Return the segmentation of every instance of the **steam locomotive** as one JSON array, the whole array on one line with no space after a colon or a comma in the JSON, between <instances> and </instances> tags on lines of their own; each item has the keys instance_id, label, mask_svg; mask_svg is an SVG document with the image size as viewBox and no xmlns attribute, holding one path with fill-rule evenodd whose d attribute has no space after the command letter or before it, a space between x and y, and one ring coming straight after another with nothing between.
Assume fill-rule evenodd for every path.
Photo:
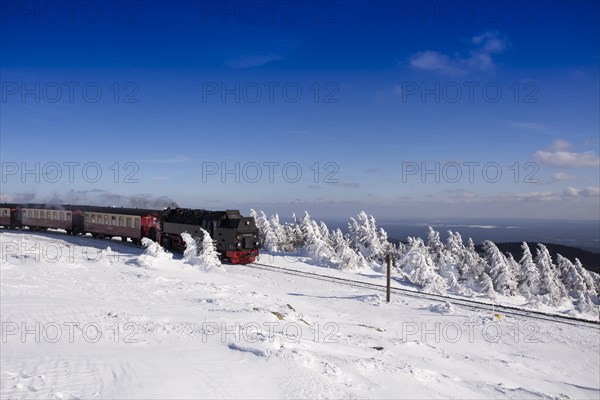
<instances>
[{"instance_id":1,"label":"steam locomotive","mask_svg":"<svg viewBox=\"0 0 600 400\"><path fill-rule=\"evenodd\" d=\"M165 248L180 251L185 250L185 245L180 234L186 232L193 237L202 238L201 228L207 231L215 242L216 248L222 259L235 264L246 264L254 261L258 255L259 241L259 233L253 217L243 217L238 210L212 211L197 209L171 208L160 210L72 205L22 204L2 203L0 207L0 226L15 229L27 228L32 231L52 229L64 229L68 235L90 234L99 239L119 237L124 241L130 240L135 244L140 244L142 238L148 238L159 243Z\"/></svg>"}]
</instances>

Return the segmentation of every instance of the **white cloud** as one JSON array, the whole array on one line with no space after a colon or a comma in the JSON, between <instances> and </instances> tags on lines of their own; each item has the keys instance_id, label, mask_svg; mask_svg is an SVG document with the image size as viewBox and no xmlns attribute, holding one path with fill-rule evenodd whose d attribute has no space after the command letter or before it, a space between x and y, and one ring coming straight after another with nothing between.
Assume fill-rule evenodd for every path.
<instances>
[{"instance_id":1,"label":"white cloud","mask_svg":"<svg viewBox=\"0 0 600 400\"><path fill-rule=\"evenodd\" d=\"M494 54L500 54L505 50L508 45L508 41L505 35L501 34L497 31L489 31L477 36L472 38L472 42L477 45L481 46L481 50L487 53Z\"/></svg>"},{"instance_id":2,"label":"white cloud","mask_svg":"<svg viewBox=\"0 0 600 400\"><path fill-rule=\"evenodd\" d=\"M551 165L565 167L600 167L600 160L596 154L592 152L586 152L578 153L561 150L559 151L539 151L535 152L534 156L537 161Z\"/></svg>"},{"instance_id":3,"label":"white cloud","mask_svg":"<svg viewBox=\"0 0 600 400\"><path fill-rule=\"evenodd\" d=\"M534 158L538 161L549 165L565 167L600 167L600 158L594 153L590 151L586 152L573 152L568 150L572 147L568 141L561 139L555 139L549 149L550 150L541 150L534 153ZM557 180L566 180L559 177ZM565 175L562 176L564 179Z\"/></svg>"},{"instance_id":4,"label":"white cloud","mask_svg":"<svg viewBox=\"0 0 600 400\"><path fill-rule=\"evenodd\" d=\"M568 150L571 146L571 144L567 141L560 139L555 139L551 147L552 150L557 151Z\"/></svg>"},{"instance_id":5,"label":"white cloud","mask_svg":"<svg viewBox=\"0 0 600 400\"><path fill-rule=\"evenodd\" d=\"M571 187L569 187L563 190L563 195L567 197L600 197L600 187L587 187L583 189L578 189Z\"/></svg>"},{"instance_id":6,"label":"white cloud","mask_svg":"<svg viewBox=\"0 0 600 400\"><path fill-rule=\"evenodd\" d=\"M447 75L451 75L453 76L466 74L464 61L460 60L453 60L445 55L435 51L426 50L426 51L415 53L410 59L410 64L412 68L431 71L435 71Z\"/></svg>"},{"instance_id":7,"label":"white cloud","mask_svg":"<svg viewBox=\"0 0 600 400\"><path fill-rule=\"evenodd\" d=\"M509 45L509 40L505 35L497 31L488 31L472 38L471 43L477 47L467 53L469 54L464 56L457 54L449 56L440 52L429 50L418 52L412 55L409 59L409 63L412 68L430 71L434 71L444 75L456 76L465 75L472 71L487 71L495 69L495 63L492 57L493 54L500 54L504 52Z\"/></svg>"},{"instance_id":8,"label":"white cloud","mask_svg":"<svg viewBox=\"0 0 600 400\"><path fill-rule=\"evenodd\" d=\"M263 66L271 62L278 61L283 59L283 57L276 54L270 53L265 55L256 55L244 56L234 60L230 60L225 63L227 67L238 69L245 69Z\"/></svg>"},{"instance_id":9,"label":"white cloud","mask_svg":"<svg viewBox=\"0 0 600 400\"><path fill-rule=\"evenodd\" d=\"M580 192L576 189L572 187L567 187L567 188L563 190L563 195L567 197L578 197L579 193Z\"/></svg>"},{"instance_id":10,"label":"white cloud","mask_svg":"<svg viewBox=\"0 0 600 400\"><path fill-rule=\"evenodd\" d=\"M575 176L564 172L557 172L552 175L552 179L556 181L564 181L571 180L575 179Z\"/></svg>"}]
</instances>

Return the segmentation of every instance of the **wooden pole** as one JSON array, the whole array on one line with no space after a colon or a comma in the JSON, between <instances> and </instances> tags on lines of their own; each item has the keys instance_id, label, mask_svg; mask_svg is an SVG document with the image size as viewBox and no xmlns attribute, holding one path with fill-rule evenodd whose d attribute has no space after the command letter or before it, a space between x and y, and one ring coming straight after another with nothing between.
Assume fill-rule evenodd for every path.
<instances>
[{"instance_id":1,"label":"wooden pole","mask_svg":"<svg viewBox=\"0 0 600 400\"><path fill-rule=\"evenodd\" d=\"M391 256L389 253L386 257L387 267L387 288L386 299L388 303L391 301Z\"/></svg>"}]
</instances>

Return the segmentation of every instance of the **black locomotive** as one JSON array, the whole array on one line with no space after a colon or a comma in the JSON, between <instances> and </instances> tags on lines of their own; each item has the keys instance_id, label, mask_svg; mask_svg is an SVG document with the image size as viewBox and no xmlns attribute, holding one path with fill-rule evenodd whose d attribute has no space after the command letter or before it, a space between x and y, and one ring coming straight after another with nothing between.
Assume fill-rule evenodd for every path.
<instances>
[{"instance_id":1,"label":"black locomotive","mask_svg":"<svg viewBox=\"0 0 600 400\"><path fill-rule=\"evenodd\" d=\"M238 210L214 211L178 208L161 210L73 205L17 204L0 203L0 226L16 229L25 228L32 230L63 229L69 234L90 234L96 238L105 238L120 237L124 241L130 240L137 245L145 237L162 244L164 248L185 251L185 245L180 234L186 232L193 237L201 238L202 234L200 228L206 230L214 241L221 258L235 264L246 264L254 261L258 255L259 241L259 233L253 217L243 217Z\"/></svg>"},{"instance_id":2,"label":"black locomotive","mask_svg":"<svg viewBox=\"0 0 600 400\"><path fill-rule=\"evenodd\" d=\"M186 232L195 237L201 237L200 228L206 230L215 242L217 250L221 253L223 257L233 263L246 263L253 262L258 255L259 239L259 232L253 217L242 217L239 210L213 211L198 209L168 208L161 213L161 243L166 250L173 248L182 251L186 248L180 234Z\"/></svg>"}]
</instances>

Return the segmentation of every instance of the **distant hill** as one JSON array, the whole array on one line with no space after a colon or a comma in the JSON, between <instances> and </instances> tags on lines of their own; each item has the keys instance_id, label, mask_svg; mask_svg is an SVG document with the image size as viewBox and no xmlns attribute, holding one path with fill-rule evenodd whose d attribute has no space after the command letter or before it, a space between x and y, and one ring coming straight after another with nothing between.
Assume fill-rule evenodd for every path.
<instances>
[{"instance_id":1,"label":"distant hill","mask_svg":"<svg viewBox=\"0 0 600 400\"><path fill-rule=\"evenodd\" d=\"M600 253L596 253L575 247L549 243L542 243L547 247L553 259L556 260L557 253L567 258L572 261L576 258L578 258L586 269L600 274ZM521 242L506 242L502 243L495 243L498 248L504 253L511 253L517 262L522 256ZM536 256L537 243L535 242L527 242L534 257ZM483 253L482 244L475 245L477 251L481 254ZM397 244L402 241L390 238L389 240L394 243ZM401 242L407 244L406 240Z\"/></svg>"}]
</instances>

